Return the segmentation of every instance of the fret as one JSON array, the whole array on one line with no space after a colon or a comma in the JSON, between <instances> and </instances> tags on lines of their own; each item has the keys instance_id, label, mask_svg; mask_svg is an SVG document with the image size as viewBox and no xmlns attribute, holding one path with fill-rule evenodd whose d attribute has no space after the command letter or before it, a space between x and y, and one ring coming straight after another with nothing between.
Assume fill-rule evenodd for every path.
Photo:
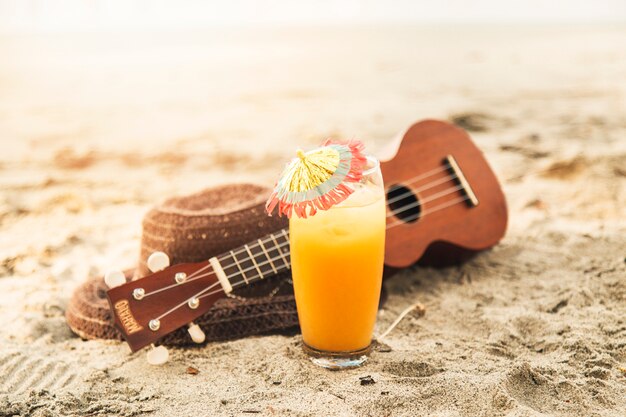
<instances>
[{"instance_id":1,"label":"fret","mask_svg":"<svg viewBox=\"0 0 626 417\"><path fill-rule=\"evenodd\" d=\"M244 280L246 284L248 284L248 280L245 273L244 272L241 265L238 260L235 253L231 250L230 253L231 256L236 265L237 269L238 269L240 274Z\"/></svg>"},{"instance_id":2,"label":"fret","mask_svg":"<svg viewBox=\"0 0 626 417\"><path fill-rule=\"evenodd\" d=\"M255 245L250 249L256 250L255 256L259 256L257 258L265 276L276 274L285 269L285 265L280 253L275 245L272 244L272 234L271 234L259 239L259 244Z\"/></svg>"},{"instance_id":3,"label":"fret","mask_svg":"<svg viewBox=\"0 0 626 417\"><path fill-rule=\"evenodd\" d=\"M283 267L289 269L290 267L289 261L287 259L283 251L283 248L281 248L277 238L274 234L270 234L270 238L271 238L274 244L274 249L279 257L279 259L282 259L283 265ZM284 228L282 231L284 232ZM285 246L288 247L288 245Z\"/></svg>"},{"instance_id":4,"label":"fret","mask_svg":"<svg viewBox=\"0 0 626 417\"><path fill-rule=\"evenodd\" d=\"M290 268L290 254L289 235L286 229L282 229L281 232L284 238L285 244L280 248L284 255L286 259L286 265L289 270Z\"/></svg>"},{"instance_id":5,"label":"fret","mask_svg":"<svg viewBox=\"0 0 626 417\"><path fill-rule=\"evenodd\" d=\"M289 236L287 231L284 229L279 232L265 236L254 243L246 244L212 259L219 264L224 277L232 287L247 285L261 279L275 275L286 269L290 269L289 244Z\"/></svg>"},{"instance_id":6,"label":"fret","mask_svg":"<svg viewBox=\"0 0 626 417\"><path fill-rule=\"evenodd\" d=\"M266 252L265 246L259 245L258 242L255 244L249 245L249 247L252 257L256 263L257 266L260 271L260 277L263 278L270 277L278 272L278 269L275 273L275 265L272 261L273 259L267 257ZM261 242L264 240L260 238Z\"/></svg>"},{"instance_id":7,"label":"fret","mask_svg":"<svg viewBox=\"0 0 626 417\"><path fill-rule=\"evenodd\" d=\"M273 261L265 247L262 240L258 239L257 241L259 246L262 250L267 260L267 261L271 267L274 274L277 274L278 272L275 266Z\"/></svg>"},{"instance_id":8,"label":"fret","mask_svg":"<svg viewBox=\"0 0 626 417\"><path fill-rule=\"evenodd\" d=\"M239 279L236 280L242 284L250 284L265 277L267 275L269 275L270 268L266 266L267 273L264 272L264 266L255 258L257 250L260 254L260 249L254 247L254 246L245 245L234 251L234 256L244 275L243 280Z\"/></svg>"},{"instance_id":9,"label":"fret","mask_svg":"<svg viewBox=\"0 0 626 417\"><path fill-rule=\"evenodd\" d=\"M255 268L258 273L260 278L262 279L264 278L263 274L260 269L258 264L255 259L254 255L252 254L248 245L246 244L245 243L244 247L250 258Z\"/></svg>"},{"instance_id":10,"label":"fret","mask_svg":"<svg viewBox=\"0 0 626 417\"><path fill-rule=\"evenodd\" d=\"M224 274L231 284L232 285L241 280L241 274L236 262L231 254L227 252L217 257Z\"/></svg>"}]
</instances>

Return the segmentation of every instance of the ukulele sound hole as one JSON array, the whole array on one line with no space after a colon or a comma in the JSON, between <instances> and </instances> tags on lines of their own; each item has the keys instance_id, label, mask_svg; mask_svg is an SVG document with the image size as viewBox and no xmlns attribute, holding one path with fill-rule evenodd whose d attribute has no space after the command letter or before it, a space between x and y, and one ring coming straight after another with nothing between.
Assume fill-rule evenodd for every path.
<instances>
[{"instance_id":1,"label":"ukulele sound hole","mask_svg":"<svg viewBox=\"0 0 626 417\"><path fill-rule=\"evenodd\" d=\"M420 218L421 212L421 205L415 194L407 187L400 185L392 185L387 192L387 202L390 210L396 217L405 222L410 223L416 222Z\"/></svg>"}]
</instances>

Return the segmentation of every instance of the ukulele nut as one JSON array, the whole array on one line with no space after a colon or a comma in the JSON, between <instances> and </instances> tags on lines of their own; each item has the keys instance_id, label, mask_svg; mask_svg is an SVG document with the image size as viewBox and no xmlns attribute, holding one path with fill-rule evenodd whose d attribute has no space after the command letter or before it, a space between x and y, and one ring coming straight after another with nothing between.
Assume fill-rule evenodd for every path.
<instances>
[{"instance_id":1,"label":"ukulele nut","mask_svg":"<svg viewBox=\"0 0 626 417\"><path fill-rule=\"evenodd\" d=\"M179 284L185 282L187 275L185 272L179 272L175 274L174 278L177 284L178 282Z\"/></svg>"},{"instance_id":2,"label":"ukulele nut","mask_svg":"<svg viewBox=\"0 0 626 417\"><path fill-rule=\"evenodd\" d=\"M195 297L188 301L188 304L189 308L193 309L197 309L199 306L200 302L199 298Z\"/></svg>"},{"instance_id":3,"label":"ukulele nut","mask_svg":"<svg viewBox=\"0 0 626 417\"><path fill-rule=\"evenodd\" d=\"M142 288L135 288L132 294L134 299L138 300L142 300L144 298L145 294L145 290Z\"/></svg>"},{"instance_id":4,"label":"ukulele nut","mask_svg":"<svg viewBox=\"0 0 626 417\"><path fill-rule=\"evenodd\" d=\"M153 319L149 321L149 328L153 331L155 331L159 330L160 326L160 320L158 319Z\"/></svg>"}]
</instances>

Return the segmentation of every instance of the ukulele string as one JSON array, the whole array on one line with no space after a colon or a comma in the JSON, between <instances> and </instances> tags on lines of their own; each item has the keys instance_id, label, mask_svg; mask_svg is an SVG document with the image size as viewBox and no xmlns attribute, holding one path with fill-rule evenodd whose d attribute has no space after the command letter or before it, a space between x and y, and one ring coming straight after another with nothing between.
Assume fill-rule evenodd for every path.
<instances>
[{"instance_id":1,"label":"ukulele string","mask_svg":"<svg viewBox=\"0 0 626 417\"><path fill-rule=\"evenodd\" d=\"M217 281L211 286L206 288L192 297L186 300L171 308L166 312L157 317L156 320L160 320L173 312L179 308L185 305L192 299L196 298L200 298L199 296L212 288L217 284L219 284L219 281ZM223 291L223 289L220 290Z\"/></svg>"},{"instance_id":2,"label":"ukulele string","mask_svg":"<svg viewBox=\"0 0 626 417\"><path fill-rule=\"evenodd\" d=\"M282 252L282 257L281 255L271 258L269 258L265 261L254 263L253 262L253 266L244 269L239 272L225 277L228 279L233 277L239 275L245 276L245 272L256 270L258 266L259 267L269 264L273 266L273 262L284 258L285 256L289 256L289 253ZM171 288L206 277L216 274L212 271L210 272L196 276L193 279L187 280L179 284L174 284L144 295L144 299L148 294L153 294L160 291ZM285 241L274 248L281 248L289 245L289 241ZM242 263L253 259L249 257L241 261ZM255 279L261 276L257 274L257 276L249 278L251 279ZM222 267L222 269L226 268L235 264L230 264L232 265ZM206 268L211 265L207 265L202 269L206 269ZM215 284L211 285L215 287Z\"/></svg>"},{"instance_id":3,"label":"ukulele string","mask_svg":"<svg viewBox=\"0 0 626 417\"><path fill-rule=\"evenodd\" d=\"M386 230L398 226L414 220L463 202L469 199L468 195L443 203L428 210L413 215L386 226ZM201 299L224 291L223 288L219 288L209 293L205 294L206 292L215 287L216 283L200 292L193 298ZM440 168L413 178L409 181L416 181L420 179L426 178L430 175L443 171L446 168ZM233 287L237 287L243 284L247 284L251 280L255 280L261 276L258 276L247 278L247 280L241 280L232 284ZM274 260L282 259L284 260L286 256L290 256L290 251L285 253L279 250L282 256L270 259L266 262L259 264L259 266L264 265ZM187 303L187 301L185 301L169 310L169 311L159 316L159 320ZM530 175L541 174L557 170L556 168L551 168L539 171ZM410 209L408 205L401 210L394 211L394 216ZM413 193L405 193L404 195L396 197L399 200ZM523 176L509 178L506 182L525 177ZM287 241L277 247L286 246L289 242ZM259 238L259 244L266 243L269 241L263 241ZM232 274L226 278L229 279L239 274ZM256 268L248 268L243 272L246 272ZM211 275L212 273L201 275L203 277ZM284 228L280 231L286 236ZM200 269L193 274L201 272ZM240 250L238 253L244 252ZM199 279L202 277L195 277Z\"/></svg>"},{"instance_id":4,"label":"ukulele string","mask_svg":"<svg viewBox=\"0 0 626 417\"><path fill-rule=\"evenodd\" d=\"M449 170L451 167L447 161L447 159L442 166L433 169L424 173L418 175L406 180L402 181L404 183L410 183L415 182L446 170Z\"/></svg>"},{"instance_id":5,"label":"ukulele string","mask_svg":"<svg viewBox=\"0 0 626 417\"><path fill-rule=\"evenodd\" d=\"M273 266L273 262L282 258L290 255L290 251L284 252L279 249L288 245L290 241L286 241L271 249L275 249L281 252L278 256L259 263L253 262L255 265L249 267L227 277L229 279L238 275L245 277L248 281L258 279L262 274L256 275L249 278L245 276L245 272L249 272L268 264ZM414 215L386 226L387 230L433 213L464 201L469 197L460 197ZM461 185L448 188L425 199L403 206L402 210L396 210L386 216L387 218L395 216L418 206L438 199L461 189ZM144 297L176 287L183 284L214 275L214 271L205 274L196 275L211 266L207 265L191 274L192 275L182 283L173 284L145 294ZM212 288L218 283L214 283L211 287L205 289L191 298L196 298L207 290ZM221 265L222 269L235 266L236 262L226 265ZM246 279L233 284L236 285L246 282ZM248 257L239 262L243 262L253 259ZM248 248L254 248L255 246L253 245ZM238 252L242 254L245 250ZM258 243L256 247L260 247ZM421 177L426 179L426 176ZM438 185L443 182L438 182Z\"/></svg>"},{"instance_id":6,"label":"ukulele string","mask_svg":"<svg viewBox=\"0 0 626 417\"><path fill-rule=\"evenodd\" d=\"M180 283L177 282L168 286L163 287L153 291L145 293L143 297L144 298L161 292L181 285L187 283L192 282L198 279L214 274L214 272L212 271L208 273L197 276L197 275L211 266L212 265L208 264L203 267L195 271L190 275L184 281Z\"/></svg>"},{"instance_id":7,"label":"ukulele string","mask_svg":"<svg viewBox=\"0 0 626 417\"><path fill-rule=\"evenodd\" d=\"M274 235L280 232L284 238L288 240L288 233L289 233L286 229L282 229L279 231L271 234L263 239L257 239L257 243L252 244L247 246L242 249L223 254L218 256L218 260L220 263L220 265L223 269L237 265L235 261L227 265L222 265L222 261L227 259L229 255L234 261L235 255L247 252L247 249L255 249L261 247L265 248L264 244L272 242L273 246L269 249L270 251L275 248L279 248L283 246L283 244L278 244ZM249 257L243 260L244 261L250 258ZM223 259L219 257L223 255Z\"/></svg>"},{"instance_id":8,"label":"ukulele string","mask_svg":"<svg viewBox=\"0 0 626 417\"><path fill-rule=\"evenodd\" d=\"M432 208L387 225L385 229L390 229L418 219L463 202L469 199L467 195L438 205ZM419 175L403 182L405 184L410 184L449 169L449 166L443 166ZM213 288L217 283L213 284L191 298L204 298L224 291L223 288L219 288L207 294L204 293ZM508 182L523 178L529 175L538 175L558 170L554 167L533 173L513 177L506 180ZM260 266L282 258L284 260L286 256L290 256L290 251L283 252L278 249L281 255L258 265ZM411 191L388 200L387 204L399 201L415 193ZM419 205L418 201L402 208L402 210L395 210L392 214L386 217L391 217L411 209L413 205ZM250 281L259 278L260 275L230 284L235 288ZM160 319L168 315L173 311L185 305L187 300L158 317ZM426 184L416 192L423 191L440 184L432 184L442 179ZM266 240L258 239L258 243L248 248L254 248L269 242L272 238L272 235ZM278 248L289 245L289 241L274 247ZM211 275L213 272L193 278L198 279ZM450 178L440 183L443 183L458 177L450 174ZM233 274L227 277L229 280L239 274ZM246 268L245 272L255 269L255 267ZM286 238L285 228L280 230ZM237 254L244 252L245 248L234 253ZM201 272L204 268L193 273L192 276ZM226 268L236 264L232 263L223 267ZM145 295L153 294L154 292Z\"/></svg>"},{"instance_id":9,"label":"ukulele string","mask_svg":"<svg viewBox=\"0 0 626 417\"><path fill-rule=\"evenodd\" d=\"M450 187L419 201L403 206L401 210L395 210L386 216L388 218L396 216L415 207L417 207L423 204L434 201L440 198L462 189L463 185L456 185L458 186ZM262 266L272 262L271 261L280 259L280 255L279 257L273 258L267 261L257 264L257 266ZM241 274L256 269L256 265L241 271ZM236 262L233 262L227 265L221 265L222 269L234 266L236 266ZM287 245L289 242L287 241L271 249L277 248L281 248ZM249 256L238 262L244 262L253 258ZM249 249L259 247L258 243L255 247L255 245L248 246ZM427 210L427 212L432 212L437 211L437 206L432 210ZM423 217L427 214L426 213L418 214L418 217ZM443 182L437 180L437 184L433 185L433 186L442 184ZM245 250L237 252L242 254ZM404 195L411 194L413 193L407 193ZM467 198L458 201L463 201ZM445 180L449 182L449 179ZM400 223L405 223L401 221ZM407 221L413 220L411 219Z\"/></svg>"},{"instance_id":10,"label":"ukulele string","mask_svg":"<svg viewBox=\"0 0 626 417\"><path fill-rule=\"evenodd\" d=\"M386 229L390 229L396 227L400 225L404 225L408 222L422 218L428 215L463 202L470 199L468 196L463 196L439 205L432 208L421 213L417 213L404 219L395 222L387 225Z\"/></svg>"},{"instance_id":11,"label":"ukulele string","mask_svg":"<svg viewBox=\"0 0 626 417\"><path fill-rule=\"evenodd\" d=\"M410 196L427 190L437 186L445 183L451 180L458 178L456 175L450 175L449 177L445 177L438 180L433 181L420 188L414 189L416 190L411 190L403 194L399 195L387 200L385 204L392 204L396 202L404 199ZM391 193L388 189L387 194Z\"/></svg>"},{"instance_id":12,"label":"ukulele string","mask_svg":"<svg viewBox=\"0 0 626 417\"><path fill-rule=\"evenodd\" d=\"M144 299L149 296L152 295L177 287L181 286L180 285L195 281L215 274L212 270L211 272L206 273L195 277L191 279L187 279L186 281L169 285L150 292L145 293L143 297ZM215 286L215 283L214 284L211 286ZM219 283L219 281L215 282Z\"/></svg>"},{"instance_id":13,"label":"ukulele string","mask_svg":"<svg viewBox=\"0 0 626 417\"><path fill-rule=\"evenodd\" d=\"M186 277L186 281L192 280L195 276L205 270L210 267L210 263L205 266L195 271L190 275Z\"/></svg>"},{"instance_id":14,"label":"ukulele string","mask_svg":"<svg viewBox=\"0 0 626 417\"><path fill-rule=\"evenodd\" d=\"M155 319L160 320L164 317L170 314L177 309L187 304L191 300L196 298L200 299L210 295L225 291L222 287L206 295L205 293L219 284L220 284L220 280L213 283L213 284L197 293L159 316ZM255 280L259 278L263 278L262 274L247 278L244 273L256 269L256 267L252 267L242 270L240 274L235 274L227 275L226 277L230 282L230 278L240 275L247 279L244 279L232 285L240 285L244 283L247 283L251 280ZM259 266L264 265L276 260L283 258L279 256L257 265ZM279 246L285 246L289 244L288 240ZM211 275L214 273L209 273L202 275L205 276ZM198 275L195 279L201 279ZM283 256L289 256L289 252L287 254Z\"/></svg>"},{"instance_id":15,"label":"ukulele string","mask_svg":"<svg viewBox=\"0 0 626 417\"><path fill-rule=\"evenodd\" d=\"M290 251L282 252L279 248L289 245L289 240L275 247L280 253L280 255L257 264L245 269L240 272L226 276L228 280L241 274L245 278L232 284L234 288L262 277L262 273L251 277L245 277L245 273L257 269L257 267L263 266L290 255ZM220 282L218 281L210 286L195 294L195 295L164 313L158 317L159 320L179 308L185 305L189 300L195 298L200 299L225 291L222 287L206 294ZM428 215L462 202L469 198L464 196L439 205L411 217L422 218ZM438 199L463 188L459 185L444 190L422 201L422 204ZM413 178L409 181L416 181L433 175L446 169L442 167ZM393 217L416 206L418 202L407 205L400 210L393 211L388 217ZM404 219L386 226L386 229L390 229L399 225L404 224L414 219ZM446 181L436 180L436 185L426 184L422 189L432 187L454 179L451 175ZM206 277L214 274L213 270L212 272L186 280L185 283ZM147 294L153 294L176 286L181 284L174 284ZM263 243L267 243L269 241L259 239L259 243L248 247L248 249L258 247ZM401 196L395 197L400 199L412 194L414 192L408 192ZM208 265L193 273L192 275L196 275L208 267ZM236 261L228 265L222 266L222 268L226 268L236 265ZM280 230L287 238L285 229ZM242 253L247 250L244 249L234 253ZM252 259L249 257L240 262Z\"/></svg>"},{"instance_id":16,"label":"ukulele string","mask_svg":"<svg viewBox=\"0 0 626 417\"><path fill-rule=\"evenodd\" d=\"M385 203L390 204L399 201L409 196L419 192L425 191L436 186L458 177L455 175L450 175L447 177L441 178L428 183L414 191L410 191L392 198ZM448 170L450 167L447 162L442 166L431 170L411 178L401 183L408 185L413 183L430 177L441 172ZM263 244L271 242L271 236L264 239L260 239L255 243L247 246L250 249L255 249L261 247ZM233 255L237 255L246 252L245 248L234 251ZM237 264L233 262L228 265L224 265L221 267L226 268ZM402 211L394 211L394 213L399 213ZM221 259L217 259L221 261L227 258Z\"/></svg>"},{"instance_id":17,"label":"ukulele string","mask_svg":"<svg viewBox=\"0 0 626 417\"><path fill-rule=\"evenodd\" d=\"M154 294L174 288L212 275L216 275L214 271L211 271L200 275L196 275L212 266L208 264L203 267L197 270L193 273L184 281L180 283L175 283L144 294L144 298ZM268 258L268 260L257 264L259 267L280 259L281 259L281 255L273 258ZM289 241L285 241L274 248L280 248L289 245ZM253 270L257 268L253 266L243 270L244 273ZM242 262L252 259L248 257L247 259L243 259ZM230 264L232 265L221 267L226 268L235 264Z\"/></svg>"},{"instance_id":18,"label":"ukulele string","mask_svg":"<svg viewBox=\"0 0 626 417\"><path fill-rule=\"evenodd\" d=\"M390 214L386 215L387 218L393 217L402 212L407 211L415 207L418 207L426 203L433 201L450 194L459 190L463 189L463 185L456 185L458 186L448 188L440 192L428 197L421 200L418 200L412 203L402 207L402 211L391 211Z\"/></svg>"},{"instance_id":19,"label":"ukulele string","mask_svg":"<svg viewBox=\"0 0 626 417\"><path fill-rule=\"evenodd\" d=\"M470 198L467 196L463 196L439 205L432 208L387 225L385 229L390 229L407 223L420 218L463 202ZM445 178L433 181L424 185L415 191L410 191L390 199L385 203L390 204L403 199L418 192L424 191L459 177L453 174ZM447 164L411 178L403 183L410 184L449 169L449 165ZM284 262L286 256L290 256L291 251L283 252L278 248L289 245L289 240L279 245L275 246L281 255L260 264L257 266L265 265L281 258ZM219 281L199 292L194 298L204 298L224 291L223 288L219 288L207 294L204 293L215 287ZM553 167L530 174L525 174L507 179L507 182L511 182L529 175L538 175L558 170L559 169ZM212 275L214 271L200 276L195 276L210 266L208 265L196 271L184 282L189 282ZM419 206L421 202L418 201L402 207L402 210L394 210L388 217L392 217L405 211L409 210L415 206ZM235 288L250 281L258 279L262 275L258 275L230 284ZM271 235L267 240L258 239L258 243L250 246L247 248L257 248L273 239ZM173 311L185 305L188 301L187 300L158 317L160 319L168 315ZM429 202L450 193L454 191L445 192L452 189L448 189L439 193L438 197L431 196ZM145 296L169 289L181 284L177 284L146 294ZM257 268L256 267L250 267L241 272L247 272ZM239 249L235 254L244 253L246 249ZM225 278L229 279L240 274L233 274ZM224 269L236 264L234 262L229 265L223 266ZM458 186L451 188L455 191L461 188ZM283 235L287 237L285 229L282 229ZM422 200L421 204L428 201Z\"/></svg>"},{"instance_id":20,"label":"ukulele string","mask_svg":"<svg viewBox=\"0 0 626 417\"><path fill-rule=\"evenodd\" d=\"M387 218L396 216L401 213L408 210L422 205L459 190L463 188L461 184L454 187L448 188L427 198L409 204L402 207L402 210L395 210L386 216ZM410 195L427 190L436 186L457 178L456 175L451 175L450 178L445 177L431 182L413 192L408 192L390 199L385 203L389 204L403 199ZM188 283L212 275L212 272L198 276L196 275L211 266L207 265L193 273L183 282ZM411 182L426 178L446 169L439 168L412 179L407 184ZM145 294L144 297L155 294L180 285L181 284L177 283ZM268 243L268 240L263 241L259 239L259 243L247 247L250 249L261 247L262 243ZM258 264L259 268L260 267L280 258L280 256ZM395 227L396 225L403 224L407 221L411 221L414 219L407 219L393 224L387 228ZM256 269L254 266L241 271L242 276L246 272ZM222 265L223 269L236 265L236 262L226 265ZM243 249L233 253L235 254L242 253L247 250ZM274 248L280 248L286 245L288 242L279 245ZM417 217L423 217L426 213L419 213ZM250 257L243 259L242 262L251 259Z\"/></svg>"},{"instance_id":21,"label":"ukulele string","mask_svg":"<svg viewBox=\"0 0 626 417\"><path fill-rule=\"evenodd\" d=\"M423 217L454 205L467 200L469 197L461 197L456 199L440 205L436 206L432 209L424 212ZM242 280L235 282L231 284L233 288L236 288L251 281L260 278L260 275L255 275L257 276L247 278L247 280ZM209 293L204 294L204 291L196 298L201 299L224 291L223 288L219 288ZM404 220L397 223L393 223L385 228L389 229L398 225L399 224L405 224ZM241 274L233 274L227 277L229 279L236 276ZM290 256L290 251L286 254Z\"/></svg>"},{"instance_id":22,"label":"ukulele string","mask_svg":"<svg viewBox=\"0 0 626 417\"><path fill-rule=\"evenodd\" d=\"M436 168L425 173L404 181L400 181L400 184L411 184L439 173L450 169L450 165L446 162L443 166ZM428 189L445 182L437 182L442 179L425 184L422 189L417 189L415 193ZM408 192L388 200L386 204L390 204L394 202L403 199L413 192ZM457 178L456 173L449 176L449 179L453 179ZM444 177L444 179L448 178L448 177Z\"/></svg>"},{"instance_id":23,"label":"ukulele string","mask_svg":"<svg viewBox=\"0 0 626 417\"><path fill-rule=\"evenodd\" d=\"M160 315L157 319L160 320L179 308L187 304L189 300L196 298L199 299L205 298L218 293L225 292L223 288L219 288L207 293L211 289L220 281L218 281L211 286L204 289L185 301L173 307L166 312ZM462 197L440 205L426 212L422 217L428 215L464 201L468 199L468 197ZM262 277L261 275L257 275L236 282L231 284L234 289L244 284L248 284L251 280L255 280ZM388 229L396 226L399 224L406 224L403 222L395 223L386 227ZM229 279L241 274L232 274L225 278ZM289 252L283 254L286 256L290 256L290 250ZM274 260L280 259L282 257L278 257L271 259ZM290 242L286 242L282 244L285 245ZM255 268L249 268L246 270L251 270Z\"/></svg>"},{"instance_id":24,"label":"ukulele string","mask_svg":"<svg viewBox=\"0 0 626 417\"><path fill-rule=\"evenodd\" d=\"M461 197L439 205L425 211L424 214L419 216L421 218L454 205L460 203L469 199L469 197ZM405 224L404 220L387 226L386 225L386 229L392 228L399 224ZM246 283L245 279L231 284L233 287L237 287L239 285ZM253 280L260 278L260 274L252 277L247 277L248 281ZM233 274L227 277L229 279L236 276L241 274ZM290 256L290 249L286 254L286 256ZM255 269L253 268L248 268L246 271ZM221 290L215 290L219 292Z\"/></svg>"},{"instance_id":25,"label":"ukulele string","mask_svg":"<svg viewBox=\"0 0 626 417\"><path fill-rule=\"evenodd\" d=\"M413 191L409 191L400 195L394 197L386 201L387 205L404 199L419 192L425 191L429 189L455 179L455 178L459 178L455 175L449 175L449 176L435 180ZM414 177L402 183L407 185L426 178L449 169L449 165L446 163L445 165ZM400 208L403 210L395 210L386 217L392 217L409 209L419 205L419 201ZM255 249L261 247L262 244L271 242L271 236L264 239L258 239L258 242L248 246L249 249ZM448 194L461 189L461 186L458 186L442 190L442 192L450 191L446 194ZM235 251L231 256L246 252L246 248ZM226 268L237 265L233 262L227 265L222 265L222 268ZM226 256L222 259L218 258L219 261L226 260ZM423 199L422 204L428 201L424 200ZM285 229L280 230L285 232Z\"/></svg>"},{"instance_id":26,"label":"ukulele string","mask_svg":"<svg viewBox=\"0 0 626 417\"><path fill-rule=\"evenodd\" d=\"M455 174L451 174L446 177L432 181L413 191L411 190L387 200L386 203L388 205L432 188L459 177ZM418 175L401 183L407 185L432 176L450 169L450 164L447 162L442 166ZM385 217L389 218L415 207L419 206L435 199L432 195L429 199L414 202L402 207L402 210L394 210ZM258 239L256 243L248 246L248 249L264 248L264 244L268 243L272 240L272 236L264 239ZM184 283L191 282L195 280L196 275L211 266L206 264L206 266L194 272L186 279ZM443 190L437 198L451 193L463 188L459 185L457 186ZM179 284L173 284L173 285L148 293L144 297L178 286ZM238 254L248 251L244 248L230 253L232 259ZM405 219L387 227L389 228L393 227L415 219ZM223 269L236 265L236 261L226 265L221 265ZM424 217L425 213L418 213L415 218ZM282 229L285 239L287 236L284 229ZM222 262L226 257L217 259ZM203 275L197 279L199 279L209 275ZM284 243L277 246L280 247L284 246ZM249 267L246 271L254 269Z\"/></svg>"}]
</instances>

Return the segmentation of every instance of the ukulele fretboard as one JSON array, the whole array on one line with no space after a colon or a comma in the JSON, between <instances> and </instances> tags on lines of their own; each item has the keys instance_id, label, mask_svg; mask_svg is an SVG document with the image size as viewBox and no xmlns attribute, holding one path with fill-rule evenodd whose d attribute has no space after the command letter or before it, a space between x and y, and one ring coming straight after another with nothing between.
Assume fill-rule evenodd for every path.
<instances>
[{"instance_id":1,"label":"ukulele fretboard","mask_svg":"<svg viewBox=\"0 0 626 417\"><path fill-rule=\"evenodd\" d=\"M285 228L281 230L268 235L216 257L220 267L232 288L240 287L277 274L290 268L289 234Z\"/></svg>"}]
</instances>

